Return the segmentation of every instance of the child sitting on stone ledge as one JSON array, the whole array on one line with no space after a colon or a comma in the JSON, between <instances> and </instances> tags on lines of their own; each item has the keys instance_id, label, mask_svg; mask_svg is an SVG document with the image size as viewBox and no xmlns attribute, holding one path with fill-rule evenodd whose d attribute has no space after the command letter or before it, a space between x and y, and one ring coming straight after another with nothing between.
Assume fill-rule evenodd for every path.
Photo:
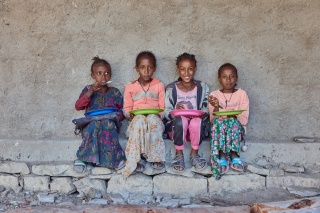
<instances>
[{"instance_id":1,"label":"child sitting on stone ledge","mask_svg":"<svg viewBox=\"0 0 320 213\"><path fill-rule=\"evenodd\" d=\"M104 119L91 121L81 132L82 136L82 143L77 152L77 159L74 163L74 170L80 173L86 171L86 163L91 163L98 166L119 169L125 165L125 154L119 143L118 132L120 127L111 119L106 118ZM115 110L114 115L119 117L119 120L123 120L124 116L122 111L123 105L123 96L117 88L108 86L109 81L111 78L111 65L105 60L101 59L98 57L93 57L94 61L91 66L91 77L95 80L94 84L86 86L82 91L78 100L76 101L75 106L76 110L84 110L87 112L95 110L111 109Z\"/></svg>"}]
</instances>

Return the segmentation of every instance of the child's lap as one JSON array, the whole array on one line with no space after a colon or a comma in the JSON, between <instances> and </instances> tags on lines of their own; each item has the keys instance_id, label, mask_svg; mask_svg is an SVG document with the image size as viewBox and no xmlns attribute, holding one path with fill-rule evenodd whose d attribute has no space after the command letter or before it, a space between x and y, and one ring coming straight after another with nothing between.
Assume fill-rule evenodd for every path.
<instances>
[{"instance_id":1,"label":"child's lap","mask_svg":"<svg viewBox=\"0 0 320 213\"><path fill-rule=\"evenodd\" d=\"M129 138L130 134L135 134L142 131L139 131L139 128L140 129L144 130L142 132L146 131L148 129L151 131L149 132L158 131L163 131L164 129L164 125L161 119L158 115L154 114L149 114L151 115L136 115L131 122L130 122L128 127L126 133L127 138Z\"/></svg>"},{"instance_id":2,"label":"child's lap","mask_svg":"<svg viewBox=\"0 0 320 213\"><path fill-rule=\"evenodd\" d=\"M103 131L109 131L116 130L117 128L115 122L109 119L104 119L100 121L93 121L88 124L88 126L83 129L83 132L89 132L105 130Z\"/></svg>"}]
</instances>

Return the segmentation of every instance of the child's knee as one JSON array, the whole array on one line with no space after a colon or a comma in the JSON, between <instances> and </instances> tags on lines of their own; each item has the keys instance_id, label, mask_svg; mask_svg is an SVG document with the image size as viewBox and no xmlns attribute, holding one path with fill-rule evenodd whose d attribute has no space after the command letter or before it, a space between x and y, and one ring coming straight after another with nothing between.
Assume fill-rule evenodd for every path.
<instances>
[{"instance_id":1,"label":"child's knee","mask_svg":"<svg viewBox=\"0 0 320 213\"><path fill-rule=\"evenodd\" d=\"M158 115L154 114L149 114L151 115L147 115L146 118L148 122L162 123L162 120L161 119Z\"/></svg>"},{"instance_id":2,"label":"child's knee","mask_svg":"<svg viewBox=\"0 0 320 213\"><path fill-rule=\"evenodd\" d=\"M188 125L188 119L184 117L180 116L178 117L176 117L173 121L173 126L176 128L183 129L187 127Z\"/></svg>"},{"instance_id":3,"label":"child's knee","mask_svg":"<svg viewBox=\"0 0 320 213\"><path fill-rule=\"evenodd\" d=\"M199 129L201 126L201 118L197 118L199 117L191 119L189 124L189 128L195 129Z\"/></svg>"}]
</instances>

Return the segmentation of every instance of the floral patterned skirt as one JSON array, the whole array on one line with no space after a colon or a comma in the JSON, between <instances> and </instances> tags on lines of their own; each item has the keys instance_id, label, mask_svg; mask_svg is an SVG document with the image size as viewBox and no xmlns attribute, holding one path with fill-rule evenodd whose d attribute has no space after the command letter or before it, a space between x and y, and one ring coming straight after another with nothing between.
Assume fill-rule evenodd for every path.
<instances>
[{"instance_id":1,"label":"floral patterned skirt","mask_svg":"<svg viewBox=\"0 0 320 213\"><path fill-rule=\"evenodd\" d=\"M211 168L213 175L216 179L220 179L221 176L219 166L220 168L219 161L219 151L226 153L227 157L227 162L230 162L231 156L230 152L233 151L237 153L240 157L240 143L244 138L244 128L236 118L232 117L230 118L218 117L213 120L211 128L211 138L210 142L211 148Z\"/></svg>"},{"instance_id":2,"label":"floral patterned skirt","mask_svg":"<svg viewBox=\"0 0 320 213\"><path fill-rule=\"evenodd\" d=\"M125 168L121 172L124 176L128 177L136 168L138 163L141 158L141 154L145 157L148 162L161 162L165 161L165 145L162 137L164 129L164 125L162 121L158 115L151 114L147 116L143 115L136 115L130 123L127 130L126 134L128 138L128 142L125 151L127 159Z\"/></svg>"},{"instance_id":3,"label":"floral patterned skirt","mask_svg":"<svg viewBox=\"0 0 320 213\"><path fill-rule=\"evenodd\" d=\"M82 130L82 143L77 152L77 158L85 162L92 163L101 166L111 168L117 168L120 162L126 160L124 151L123 150L119 143L118 134L117 128L114 122L108 119L106 119L99 121L94 121L90 122L88 126Z\"/></svg>"}]
</instances>

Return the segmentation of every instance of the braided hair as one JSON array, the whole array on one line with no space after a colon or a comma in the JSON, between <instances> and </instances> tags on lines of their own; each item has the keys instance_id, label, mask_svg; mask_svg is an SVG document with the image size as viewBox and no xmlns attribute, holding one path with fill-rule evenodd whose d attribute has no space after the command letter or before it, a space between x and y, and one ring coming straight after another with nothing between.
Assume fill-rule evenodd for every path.
<instances>
[{"instance_id":1,"label":"braided hair","mask_svg":"<svg viewBox=\"0 0 320 213\"><path fill-rule=\"evenodd\" d=\"M197 65L197 62L195 58L195 55L187 53L182 53L184 54L179 55L176 60L176 65L178 66L181 61L184 60L190 60L194 62L195 66Z\"/></svg>"}]
</instances>

